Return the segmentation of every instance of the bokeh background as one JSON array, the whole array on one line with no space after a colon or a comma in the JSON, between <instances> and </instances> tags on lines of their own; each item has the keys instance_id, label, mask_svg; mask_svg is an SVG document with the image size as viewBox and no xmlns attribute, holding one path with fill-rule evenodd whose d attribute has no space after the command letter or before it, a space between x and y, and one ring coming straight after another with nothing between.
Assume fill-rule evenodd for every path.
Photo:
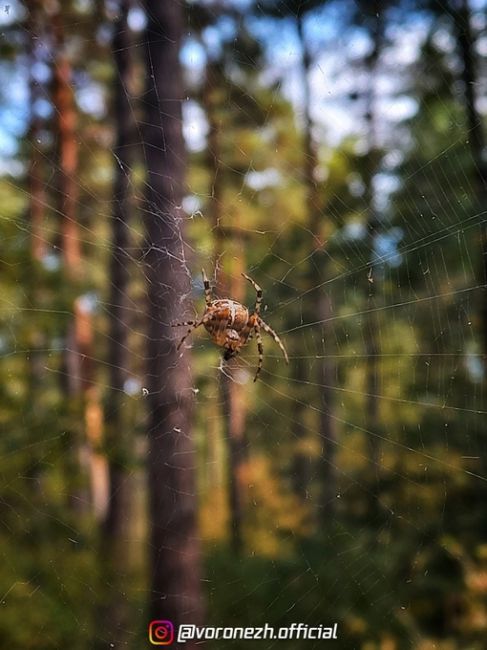
<instances>
[{"instance_id":1,"label":"bokeh background","mask_svg":"<svg viewBox=\"0 0 487 650\"><path fill-rule=\"evenodd\" d=\"M10 0L0 6L0 645L10 649L149 648L147 628L150 619L223 626L338 624L337 650L483 650L487 639L487 464L486 452L487 254L487 6L485 0L170 0L140 3L135 0ZM240 274L246 271L264 289L263 318L280 334L289 354L289 367L272 339L264 335L264 369L253 383L258 357L255 338L228 364L202 327L177 351L175 346L187 329L170 325L204 313L202 266L217 294L252 306L256 295ZM314 648L323 641L260 641L261 647ZM251 641L213 641L208 648L250 648Z\"/></svg>"}]
</instances>

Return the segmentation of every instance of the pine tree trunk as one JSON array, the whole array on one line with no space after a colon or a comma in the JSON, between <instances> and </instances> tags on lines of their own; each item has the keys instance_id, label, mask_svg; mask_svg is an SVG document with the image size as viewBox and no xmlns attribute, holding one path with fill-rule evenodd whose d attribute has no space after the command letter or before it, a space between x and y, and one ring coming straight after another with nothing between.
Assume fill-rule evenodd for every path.
<instances>
[{"instance_id":1,"label":"pine tree trunk","mask_svg":"<svg viewBox=\"0 0 487 650\"><path fill-rule=\"evenodd\" d=\"M61 253L66 286L73 289L78 282L82 271L77 209L78 191L77 174L78 160L78 145L76 132L77 114L71 82L72 78L71 63L66 51L64 18L62 6L54 5L55 10L51 17L52 39L52 71L53 75L52 98L54 109L54 131L56 139L56 166L57 172L56 195L56 207L60 225L56 243ZM89 490L86 484L87 457L82 420L82 359L77 348L77 334L79 330L76 323L75 305L71 304L73 314L66 326L60 389L63 394L66 407L67 426L66 479L69 507L76 512L86 512L89 508Z\"/></svg>"},{"instance_id":2,"label":"pine tree trunk","mask_svg":"<svg viewBox=\"0 0 487 650\"><path fill-rule=\"evenodd\" d=\"M239 224L235 222L235 228L230 229L232 240L227 240L227 245L235 244L234 264L242 268L233 269L233 282L223 270L224 234L221 211L222 203L222 177L219 169L221 161L220 138L220 127L215 116L215 103L212 95L219 84L225 83L217 65L208 64L206 80L202 99L209 126L208 141L208 168L212 174L211 195L211 208L215 241L214 248L214 267L216 271L217 289L218 295L231 297L239 302L243 302L245 293L244 280L240 274L243 270L243 248L239 233ZM227 446L227 474L230 532L230 538L233 551L237 554L241 552L243 544L242 530L244 513L243 492L243 479L245 459L245 432L246 410L239 384L235 380L235 375L238 371L238 360L231 360L225 363L225 368L220 379L220 392L221 396L224 428L223 432L224 440Z\"/></svg>"},{"instance_id":3,"label":"pine tree trunk","mask_svg":"<svg viewBox=\"0 0 487 650\"><path fill-rule=\"evenodd\" d=\"M135 124L130 99L130 79L132 71L131 50L133 44L127 17L132 0L122 0L113 38L112 51L116 69L114 93L114 115L117 132L114 153L115 182L114 187L112 220L112 242L110 266L110 288L109 315L110 329L108 357L110 370L110 388L108 396L105 420L106 424L106 445L109 461L110 500L103 530L106 544L117 544L127 533L127 523L130 517L129 511L130 491L127 465L131 462L132 444L122 413L124 390L129 359L128 346L128 335L129 331L128 314L129 257L127 249L129 245L129 225L132 208L131 201L131 171L134 161Z\"/></svg>"},{"instance_id":4,"label":"pine tree trunk","mask_svg":"<svg viewBox=\"0 0 487 650\"><path fill-rule=\"evenodd\" d=\"M323 234L326 228L325 217L321 214L315 174L318 163L317 153L312 131L313 123L311 112L310 73L310 56L303 30L303 17L301 13L297 20L297 25L303 59L304 120L304 163L303 174L307 197L308 223L314 238L315 253L309 263L308 276L309 288L317 287L317 292L310 294L314 300L313 319L321 322L321 348L318 361L317 380L320 392L320 415L318 425L318 433L320 441L320 479L321 487L320 522L323 528L327 527L334 512L336 489L335 457L336 451L336 424L333 418L333 387L335 371L329 353L332 336L330 320L332 308L330 296L326 292L326 286L321 286L327 277L327 257L324 249L326 245ZM297 477L296 482L300 487L300 493L305 494L309 477L303 473L303 477ZM307 472L308 466L298 454L295 463L295 469ZM301 406L292 418L296 421L300 421L304 414ZM299 427L295 433L301 432Z\"/></svg>"},{"instance_id":5,"label":"pine tree trunk","mask_svg":"<svg viewBox=\"0 0 487 650\"><path fill-rule=\"evenodd\" d=\"M43 121L36 110L36 105L44 90L36 79L34 73L35 67L38 62L38 40L31 37L32 32L39 34L42 28L42 16L38 2L30 2L28 6L29 10L25 24L27 34L26 47L29 63L29 100L30 108L28 136L29 152L28 180L29 200L26 217L27 228L30 233L30 257L26 272L26 296L29 308L36 308L39 304L39 283L35 280L39 265L46 253L46 240L44 230L44 223L46 200L44 189L44 174L46 170L42 153L40 139L43 126ZM29 336L29 354L27 358L27 395L28 413L32 420L32 425L25 427L33 433L38 429L34 424L38 419L37 405L45 371L45 356L42 351L47 347L43 328L36 327L31 329ZM31 499L41 494L40 486L41 472L37 458L33 458L26 471L27 484L31 489ZM36 442L34 436L31 442Z\"/></svg>"},{"instance_id":6,"label":"pine tree trunk","mask_svg":"<svg viewBox=\"0 0 487 650\"><path fill-rule=\"evenodd\" d=\"M471 25L471 17L468 0L454 0L452 10L454 16L458 48L463 67L461 76L464 88L464 99L468 125L468 141L475 168L476 187L480 229L482 259L479 271L479 284L484 286L482 293L482 302L481 335L484 366L487 372L487 290L485 286L487 282L487 219L485 211L487 207L487 159L486 140L483 128L483 117L478 110L476 104L476 90L479 86L479 79L477 69L475 47Z\"/></svg>"},{"instance_id":7,"label":"pine tree trunk","mask_svg":"<svg viewBox=\"0 0 487 650\"><path fill-rule=\"evenodd\" d=\"M78 158L78 143L76 131L77 121L77 115L71 83L72 73L71 64L67 55L62 14L60 7L52 17L52 22L54 37L54 57L53 69L54 81L53 98L57 123L59 170L59 213L61 221L61 246L64 264L66 272L71 279L76 279L81 269L81 249L77 216L78 186L77 176Z\"/></svg>"},{"instance_id":8,"label":"pine tree trunk","mask_svg":"<svg viewBox=\"0 0 487 650\"><path fill-rule=\"evenodd\" d=\"M116 128L116 141L114 149L114 164L115 176L112 219L112 241L110 267L109 323L110 327L108 356L110 375L105 417L105 444L108 461L108 507L102 528L100 557L103 583L110 586L100 619L104 621L104 637L116 648L127 647L127 630L131 629L130 612L128 607L126 582L130 577L131 570L128 543L132 513L132 490L131 469L133 454L133 442L129 424L123 413L124 391L129 361L128 335L129 331L128 314L129 258L128 254L130 217L132 209L131 200L131 170L135 161L134 144L136 139L135 124L130 98L133 41L127 19L132 0L121 0L113 37L112 52L116 70L114 89L114 116Z\"/></svg>"},{"instance_id":9,"label":"pine tree trunk","mask_svg":"<svg viewBox=\"0 0 487 650\"><path fill-rule=\"evenodd\" d=\"M37 39L29 37L27 42L29 51L28 53L30 61L29 70L29 86L30 122L28 136L30 147L30 155L28 177L28 182L30 202L30 221L29 225L31 236L31 256L33 260L41 261L46 253L46 240L43 231L43 223L45 215L46 198L44 188L44 169L40 138L42 130L42 120L36 111L36 103L42 96L42 89L34 74L35 65L37 61ZM29 2L29 13L26 23L26 27L28 35L38 32L41 24L41 12L38 2Z\"/></svg>"},{"instance_id":10,"label":"pine tree trunk","mask_svg":"<svg viewBox=\"0 0 487 650\"><path fill-rule=\"evenodd\" d=\"M377 273L377 264L375 258L376 241L380 224L375 206L373 184L379 163L376 128L375 87L377 71L377 64L382 46L383 26L380 3L376 1L371 11L371 34L373 41L373 49L367 59L367 70L369 86L366 97L366 116L368 150L366 166L364 174L364 196L367 219L367 242L369 257L367 276L364 280L366 301L366 311L364 319L364 345L366 357L365 382L365 428L368 432L370 474L375 477L379 476L380 458L380 428L378 396L379 392L379 357L380 353L379 324L375 310L377 306L376 297L378 293L377 289L380 282L380 273Z\"/></svg>"},{"instance_id":11,"label":"pine tree trunk","mask_svg":"<svg viewBox=\"0 0 487 650\"><path fill-rule=\"evenodd\" d=\"M188 355L184 350L176 351L177 340L170 323L187 318L187 296L190 290L189 274L185 260L186 251L181 230L182 220L181 206L184 189L185 161L181 108L183 97L182 76L179 55L183 26L183 5L176 2L147 2L146 65L148 85L145 97L145 153L147 166L145 220L146 233L145 254L148 301L148 369L147 378L149 419L148 426L149 443L150 553L151 592L150 614L153 619L170 619L176 626L182 623L200 624L203 610L200 573L200 551L196 519L195 469L196 461L191 432L191 417L193 394ZM195 648L195 643L189 641L184 647Z\"/></svg>"},{"instance_id":12,"label":"pine tree trunk","mask_svg":"<svg viewBox=\"0 0 487 650\"><path fill-rule=\"evenodd\" d=\"M236 359L226 362L224 372L221 378L221 391L224 422L224 436L228 446L228 476L230 536L232 549L237 555L241 553L243 545L243 523L244 519L243 486L245 455L246 446L245 441L245 407L242 401L241 387L235 380L235 376L238 372L238 364Z\"/></svg>"}]
</instances>

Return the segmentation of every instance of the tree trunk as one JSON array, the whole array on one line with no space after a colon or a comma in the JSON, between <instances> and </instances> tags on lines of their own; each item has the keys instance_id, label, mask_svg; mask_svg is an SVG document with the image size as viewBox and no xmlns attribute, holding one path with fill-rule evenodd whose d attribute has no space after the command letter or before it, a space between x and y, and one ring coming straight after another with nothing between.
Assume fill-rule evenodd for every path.
<instances>
[{"instance_id":1,"label":"tree trunk","mask_svg":"<svg viewBox=\"0 0 487 650\"><path fill-rule=\"evenodd\" d=\"M212 183L210 191L214 238L214 266L216 273L217 294L221 296L228 296L240 302L244 300L245 290L243 277L239 274L244 271L243 250L238 221L230 231L232 235L231 243L235 244L234 264L237 268L232 269L231 280L223 270L223 262L224 228L222 222L222 186L220 170L221 157L220 142L220 126L215 117L215 102L212 95L219 84L225 83L218 66L209 63L202 98L209 126L208 141L208 167L212 175ZM230 538L233 551L237 554L241 552L243 544L242 528L243 524L243 476L245 468L245 430L246 410L239 384L235 381L238 365L237 360L231 360L225 364L224 371L221 375L220 386L224 428L223 434L227 449L227 476L230 530Z\"/></svg>"},{"instance_id":2,"label":"tree trunk","mask_svg":"<svg viewBox=\"0 0 487 650\"><path fill-rule=\"evenodd\" d=\"M178 352L171 322L184 320L190 286L183 239L181 205L184 191L185 151L182 133L182 74L179 55L183 26L183 5L175 2L147 2L146 65L148 84L145 96L145 151L147 170L145 219L146 233L145 254L148 300L148 361L149 455L148 459L150 511L150 571L152 583L149 615L154 619L170 619L176 626L182 623L201 623L203 609L200 573L200 551L196 520L195 470L196 458L191 435L191 415L193 396L188 354L183 350ZM194 642L187 642L187 648L197 647Z\"/></svg>"},{"instance_id":3,"label":"tree trunk","mask_svg":"<svg viewBox=\"0 0 487 650\"><path fill-rule=\"evenodd\" d=\"M243 532L245 505L244 495L246 490L245 481L247 459L246 420L246 405L242 387L238 380L238 360L231 360L225 364L225 368L222 378L222 393L225 422L225 435L229 444L229 491L231 538L233 551L238 555L243 549ZM235 252L233 259L232 278L229 283L229 295L235 300L243 304L245 300L245 281L241 275L244 270L243 253L243 248L239 233L239 225L237 216L235 244Z\"/></svg>"},{"instance_id":4,"label":"tree trunk","mask_svg":"<svg viewBox=\"0 0 487 650\"><path fill-rule=\"evenodd\" d=\"M52 19L54 39L54 52L53 73L54 77L53 98L57 123L59 170L59 214L61 221L61 247L65 269L69 278L77 279L81 270L81 249L77 217L78 184L76 175L78 163L78 144L76 131L77 115L71 83L72 73L71 64L67 55L66 51L62 11L59 7Z\"/></svg>"},{"instance_id":5,"label":"tree trunk","mask_svg":"<svg viewBox=\"0 0 487 650\"><path fill-rule=\"evenodd\" d=\"M105 636L115 648L125 648L130 622L125 582L130 571L130 557L127 562L129 550L127 544L130 533L132 495L131 467L133 455L133 441L129 423L123 414L124 391L129 359L128 337L129 331L128 315L129 259L127 250L130 241L129 232L130 215L133 208L131 202L131 170L135 161L134 144L136 140L135 123L130 98L133 40L127 19L132 0L121 0L114 29L112 52L116 70L114 89L114 116L116 128L116 140L114 148L114 163L115 175L112 218L112 242L110 266L110 281L109 320L110 330L108 356L110 375L105 418L105 446L108 459L108 507L102 529L101 563L104 583L109 584L109 591L103 613L105 624Z\"/></svg>"},{"instance_id":6,"label":"tree trunk","mask_svg":"<svg viewBox=\"0 0 487 650\"><path fill-rule=\"evenodd\" d=\"M481 335L484 366L487 372L487 291L486 287L487 283L487 220L485 211L487 204L487 159L486 142L483 127L483 118L476 106L476 89L480 87L476 63L475 47L471 25L471 18L468 0L454 0L452 13L454 17L459 54L462 61L463 67L461 76L464 88L464 98L468 124L468 141L475 168L476 187L480 229L482 258L479 273L479 284L484 286L482 293L481 322Z\"/></svg>"},{"instance_id":7,"label":"tree trunk","mask_svg":"<svg viewBox=\"0 0 487 650\"><path fill-rule=\"evenodd\" d=\"M38 2L31 1L28 6L29 11L25 24L27 36L26 47L29 63L29 103L30 107L28 136L29 152L29 162L27 179L29 194L29 201L26 218L27 228L30 233L30 258L25 270L26 297L29 308L39 307L39 283L35 280L38 270L38 266L46 254L46 241L43 224L45 215L46 198L44 190L44 178L45 166L41 148L40 137L43 125L43 121L36 110L36 103L42 97L43 89L35 78L34 71L39 59L38 38L32 38L33 33L39 34L43 28L42 15ZM25 427L33 434L32 442L36 442L35 433L39 428L39 395L45 373L45 356L42 351L46 348L45 334L41 326L32 329L29 335L29 353L26 360L27 392L28 415L31 423ZM41 470L37 458L33 457L25 473L29 480L27 482L33 499L40 495Z\"/></svg>"},{"instance_id":8,"label":"tree trunk","mask_svg":"<svg viewBox=\"0 0 487 650\"><path fill-rule=\"evenodd\" d=\"M38 40L29 36L28 41L29 57L30 61L29 70L29 84L30 122L28 136L30 147L30 155L28 177L30 204L30 221L29 225L31 236L31 256L33 260L41 261L46 253L46 241L43 229L43 223L45 215L46 198L44 188L44 169L40 138L42 130L43 122L36 110L36 103L43 95L39 82L35 78L34 71L37 60L37 46ZM30 36L38 31L41 20L41 12L38 2L31 1L29 5L29 14L26 23L27 32Z\"/></svg>"},{"instance_id":9,"label":"tree trunk","mask_svg":"<svg viewBox=\"0 0 487 650\"><path fill-rule=\"evenodd\" d=\"M335 456L336 452L336 424L333 418L333 387L335 373L332 360L328 355L332 338L331 325L331 300L326 288L321 286L328 276L327 257L324 250L326 243L324 234L327 225L320 209L315 173L318 163L317 151L312 132L313 122L311 113L310 66L311 60L303 28L303 15L299 13L297 21L298 34L301 46L303 67L304 113L304 160L303 175L306 188L308 220L310 230L314 238L313 244L315 251L307 272L309 288L318 287L318 294L310 294L314 299L313 320L321 321L321 349L318 361L317 376L320 393L320 416L318 426L318 432L320 440L320 477L321 487L320 522L325 529L334 513L336 490ZM304 475L296 479L302 495L306 493L305 487L310 477ZM307 472L307 465L300 456L301 450L296 457L295 467ZM292 418L300 422L304 414L302 405ZM301 429L297 428L296 433L300 433Z\"/></svg>"},{"instance_id":10,"label":"tree trunk","mask_svg":"<svg viewBox=\"0 0 487 650\"><path fill-rule=\"evenodd\" d=\"M129 225L132 208L131 199L131 169L134 163L133 147L136 138L135 125L130 98L130 85L132 70L132 37L126 18L133 0L121 0L112 45L112 53L116 69L114 93L114 115L117 132L114 150L114 162L115 176L112 219L112 241L110 267L110 286L109 315L110 331L108 357L110 372L110 382L105 419L106 427L106 446L109 462L109 485L110 495L107 514L103 529L105 541L110 547L122 542L127 533L127 524L130 518L130 488L128 480L129 471L126 466L130 464L132 453L132 442L123 417L124 389L127 376L129 323L128 316L129 256L127 250L129 243Z\"/></svg>"},{"instance_id":11,"label":"tree trunk","mask_svg":"<svg viewBox=\"0 0 487 650\"><path fill-rule=\"evenodd\" d=\"M243 484L246 455L245 428L245 420L246 412L241 393L242 387L235 381L235 377L238 372L238 366L236 358L225 363L225 368L221 380L222 405L224 420L224 435L228 445L228 479L230 522L230 536L232 549L237 555L241 553L243 545L243 535L242 531L244 518Z\"/></svg>"},{"instance_id":12,"label":"tree trunk","mask_svg":"<svg viewBox=\"0 0 487 650\"><path fill-rule=\"evenodd\" d=\"M56 139L56 168L57 172L56 193L56 202L57 213L60 224L56 242L62 257L66 286L74 290L75 284L79 282L81 271L81 250L78 231L77 210L78 188L76 177L78 161L78 146L76 132L77 115L71 83L72 75L71 63L66 51L63 11L60 5L54 5L54 12L51 16L52 40L52 71L53 75L52 98L54 109L54 131ZM76 320L76 307L72 304L73 314L66 326L62 365L61 384L66 410L68 436L66 436L66 479L69 507L76 512L86 512L89 508L90 499L85 474L89 462L83 429L80 425L82 421L82 358L77 347L79 330Z\"/></svg>"},{"instance_id":13,"label":"tree trunk","mask_svg":"<svg viewBox=\"0 0 487 650\"><path fill-rule=\"evenodd\" d=\"M380 276L377 272L378 267L375 257L376 240L379 233L380 222L376 211L373 184L379 165L375 110L375 87L378 61L382 45L383 25L380 3L376 1L370 15L371 23L371 34L373 41L373 50L367 57L368 91L366 97L365 121L366 122L368 147L366 167L363 178L365 190L364 196L367 219L367 244L369 251L369 257L367 277L363 279L367 304L364 319L364 345L366 357L365 384L365 427L368 432L369 450L369 459L371 476L378 476L380 464L380 428L378 396L379 392L379 358L380 352L379 325L375 309L377 304L375 299Z\"/></svg>"}]
</instances>

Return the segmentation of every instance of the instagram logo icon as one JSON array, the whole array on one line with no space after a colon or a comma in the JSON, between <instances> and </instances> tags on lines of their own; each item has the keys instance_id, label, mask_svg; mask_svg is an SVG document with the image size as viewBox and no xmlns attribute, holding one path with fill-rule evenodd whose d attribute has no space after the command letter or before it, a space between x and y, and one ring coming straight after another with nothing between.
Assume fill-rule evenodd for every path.
<instances>
[{"instance_id":1,"label":"instagram logo icon","mask_svg":"<svg viewBox=\"0 0 487 650\"><path fill-rule=\"evenodd\" d=\"M174 637L174 627L172 622L167 620L155 620L149 623L149 639L151 644L156 645L169 645L173 643Z\"/></svg>"}]
</instances>

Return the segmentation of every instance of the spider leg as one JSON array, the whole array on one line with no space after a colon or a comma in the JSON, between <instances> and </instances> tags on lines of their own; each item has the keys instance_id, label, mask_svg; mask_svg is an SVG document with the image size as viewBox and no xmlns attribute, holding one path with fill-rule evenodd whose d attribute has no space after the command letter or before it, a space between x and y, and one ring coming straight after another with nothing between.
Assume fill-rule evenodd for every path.
<instances>
[{"instance_id":1,"label":"spider leg","mask_svg":"<svg viewBox=\"0 0 487 650\"><path fill-rule=\"evenodd\" d=\"M260 331L260 327L257 323L254 328L258 349L259 358L258 359L258 365L256 373L253 381L256 382L261 371L263 362L263 346L262 339Z\"/></svg>"},{"instance_id":2,"label":"spider leg","mask_svg":"<svg viewBox=\"0 0 487 650\"><path fill-rule=\"evenodd\" d=\"M289 360L287 352L281 340L271 327L264 322L260 317L258 320L258 324L266 333L270 335L279 346L285 358L287 365L289 362Z\"/></svg>"},{"instance_id":3,"label":"spider leg","mask_svg":"<svg viewBox=\"0 0 487 650\"><path fill-rule=\"evenodd\" d=\"M186 324L190 325L190 326L186 333L182 338L176 348L178 350L180 349L184 342L192 331L197 328L201 325L206 323L212 318L212 314L205 314L200 320L196 322L194 321L190 321L187 323L174 324L177 325L182 325Z\"/></svg>"},{"instance_id":4,"label":"spider leg","mask_svg":"<svg viewBox=\"0 0 487 650\"><path fill-rule=\"evenodd\" d=\"M204 269L202 269L202 273L204 286L205 301L207 306L211 305L212 299L212 294L210 284L206 275L206 273Z\"/></svg>"},{"instance_id":5,"label":"spider leg","mask_svg":"<svg viewBox=\"0 0 487 650\"><path fill-rule=\"evenodd\" d=\"M262 290L261 288L254 280L244 273L242 273L242 276L250 282L253 286L255 290L257 295L256 297L256 301L254 309L254 312L258 315L260 314L260 310L262 301Z\"/></svg>"},{"instance_id":6,"label":"spider leg","mask_svg":"<svg viewBox=\"0 0 487 650\"><path fill-rule=\"evenodd\" d=\"M197 321L183 321L185 322L181 322L171 323L171 327L184 326L191 325L195 325Z\"/></svg>"}]
</instances>

